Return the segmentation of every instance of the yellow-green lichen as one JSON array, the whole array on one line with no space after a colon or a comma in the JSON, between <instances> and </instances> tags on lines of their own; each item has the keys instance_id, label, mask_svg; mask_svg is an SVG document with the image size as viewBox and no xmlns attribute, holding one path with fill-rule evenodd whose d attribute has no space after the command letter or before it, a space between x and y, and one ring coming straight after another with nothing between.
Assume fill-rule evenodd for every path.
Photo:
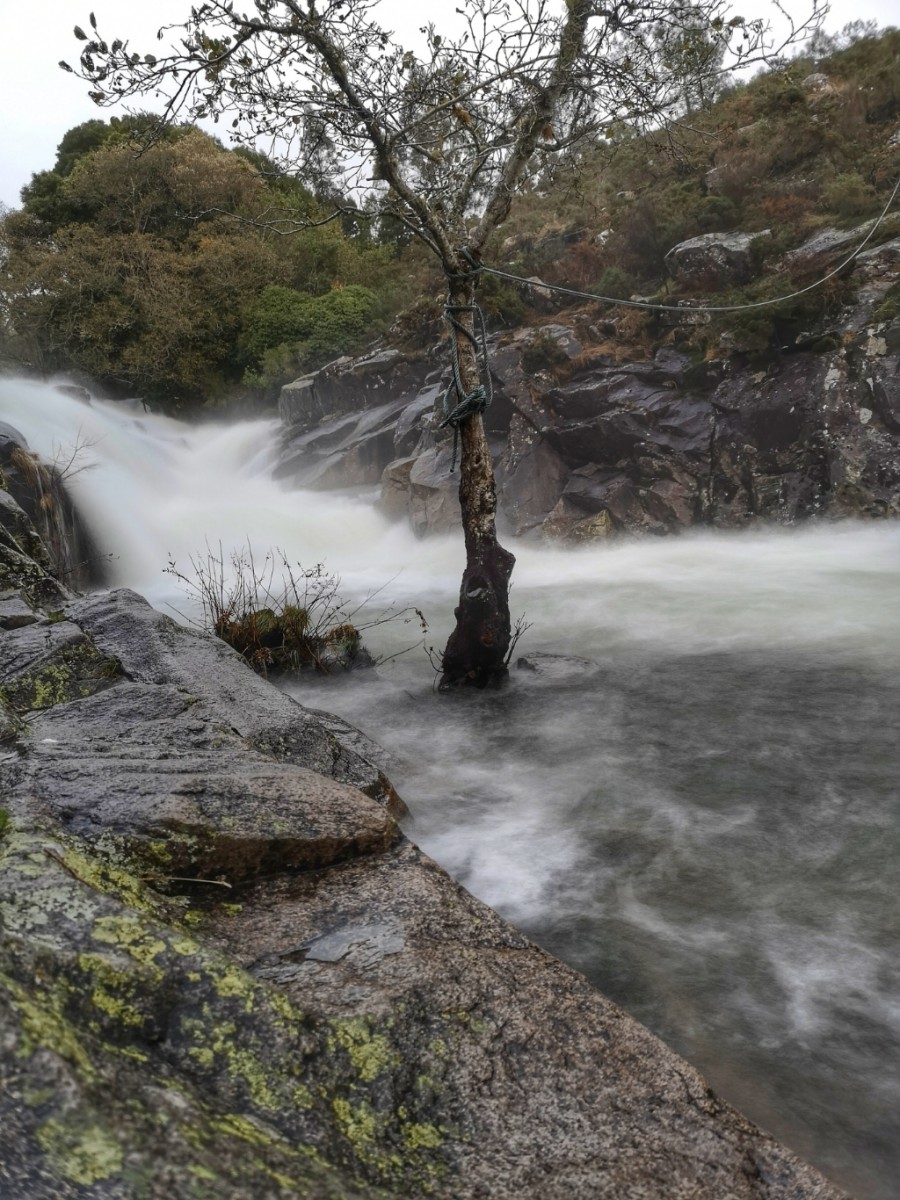
<instances>
[{"instance_id":1,"label":"yellow-green lichen","mask_svg":"<svg viewBox=\"0 0 900 1200\"><path fill-rule=\"evenodd\" d=\"M245 1011L249 1013L253 1010L257 985L251 976L245 971L233 964L229 963L218 972L211 976L214 988L221 998L238 997L243 998Z\"/></svg>"},{"instance_id":2,"label":"yellow-green lichen","mask_svg":"<svg viewBox=\"0 0 900 1200\"><path fill-rule=\"evenodd\" d=\"M70 1124L55 1118L45 1123L37 1132L37 1139L58 1174L74 1183L87 1187L121 1172L123 1158L122 1147L108 1130L96 1124L80 1125L74 1122Z\"/></svg>"},{"instance_id":3,"label":"yellow-green lichen","mask_svg":"<svg viewBox=\"0 0 900 1200\"><path fill-rule=\"evenodd\" d=\"M333 1021L334 1036L329 1041L330 1047L339 1046L346 1051L351 1063L362 1082L372 1082L382 1073L398 1063L399 1059L390 1042L384 1035L372 1032L370 1024L365 1018L349 1018Z\"/></svg>"},{"instance_id":4,"label":"yellow-green lichen","mask_svg":"<svg viewBox=\"0 0 900 1200\"><path fill-rule=\"evenodd\" d=\"M91 993L91 1002L93 1006L121 1025L134 1028L139 1027L143 1024L144 1019L140 1012L130 1004L114 994L96 986Z\"/></svg>"},{"instance_id":5,"label":"yellow-green lichen","mask_svg":"<svg viewBox=\"0 0 900 1200\"><path fill-rule=\"evenodd\" d=\"M274 991L268 995L268 1001L273 1011L285 1025L295 1026L303 1021L304 1015L282 992Z\"/></svg>"},{"instance_id":6,"label":"yellow-green lichen","mask_svg":"<svg viewBox=\"0 0 900 1200\"><path fill-rule=\"evenodd\" d=\"M212 1069L218 1061L231 1079L244 1083L250 1098L257 1107L276 1111L282 1103L272 1085L273 1067L242 1040L235 1022L218 1020L207 1008L202 1019L184 1018L181 1023L182 1033L192 1042L187 1052L190 1058L205 1069Z\"/></svg>"},{"instance_id":7,"label":"yellow-green lichen","mask_svg":"<svg viewBox=\"0 0 900 1200\"><path fill-rule=\"evenodd\" d=\"M94 923L92 934L95 941L110 945L125 952L136 962L149 969L152 975L161 980L164 974L163 970L156 962L156 958L167 949L166 943L149 930L140 917L130 914L101 916Z\"/></svg>"},{"instance_id":8,"label":"yellow-green lichen","mask_svg":"<svg viewBox=\"0 0 900 1200\"><path fill-rule=\"evenodd\" d=\"M90 1079L94 1074L94 1068L78 1033L63 1013L60 995L36 988L27 993L19 984L5 976L0 975L0 990L5 991L22 1024L23 1037L18 1052L24 1057L29 1057L38 1046L51 1050L77 1067L83 1078Z\"/></svg>"},{"instance_id":9,"label":"yellow-green lichen","mask_svg":"<svg viewBox=\"0 0 900 1200\"><path fill-rule=\"evenodd\" d=\"M216 1118L211 1121L212 1128L219 1132L225 1133L257 1146L269 1146L281 1140L270 1130L263 1128L259 1124L240 1114L234 1113L228 1113Z\"/></svg>"},{"instance_id":10,"label":"yellow-green lichen","mask_svg":"<svg viewBox=\"0 0 900 1200\"><path fill-rule=\"evenodd\" d=\"M344 1098L335 1098L331 1104L341 1131L357 1152L362 1151L362 1157L368 1160L370 1156L369 1148L375 1139L376 1127L375 1115L368 1105L353 1106Z\"/></svg>"},{"instance_id":11,"label":"yellow-green lichen","mask_svg":"<svg viewBox=\"0 0 900 1200\"><path fill-rule=\"evenodd\" d=\"M81 952L76 959L80 971L86 976L86 983L68 982L60 984L71 994L80 996L89 995L92 1008L117 1025L130 1029L140 1028L144 1024L146 1017L134 1002L151 993L162 977L161 971L149 972L146 966L137 972L119 967L115 961L101 954ZM104 1023L100 1018L89 1019L89 1026L98 1033Z\"/></svg>"},{"instance_id":12,"label":"yellow-green lichen","mask_svg":"<svg viewBox=\"0 0 900 1200\"><path fill-rule=\"evenodd\" d=\"M408 1150L432 1149L442 1145L444 1139L438 1129L430 1124L406 1123L401 1128L405 1144Z\"/></svg>"},{"instance_id":13,"label":"yellow-green lichen","mask_svg":"<svg viewBox=\"0 0 900 1200\"><path fill-rule=\"evenodd\" d=\"M208 1046L192 1046L188 1052L189 1056L202 1066L207 1068L212 1066L215 1060L215 1052Z\"/></svg>"},{"instance_id":14,"label":"yellow-green lichen","mask_svg":"<svg viewBox=\"0 0 900 1200\"><path fill-rule=\"evenodd\" d=\"M197 1178L202 1180L214 1182L217 1178L214 1172L200 1165L192 1165L187 1168L187 1173Z\"/></svg>"},{"instance_id":15,"label":"yellow-green lichen","mask_svg":"<svg viewBox=\"0 0 900 1200\"><path fill-rule=\"evenodd\" d=\"M23 713L33 710L43 710L88 696L108 686L113 679L121 675L121 665L117 660L104 656L87 640L64 646L56 652L55 661L48 662L33 671L25 673L4 685L4 698L16 712Z\"/></svg>"},{"instance_id":16,"label":"yellow-green lichen","mask_svg":"<svg viewBox=\"0 0 900 1200\"><path fill-rule=\"evenodd\" d=\"M315 1098L309 1088L304 1085L298 1085L293 1090L291 1094L291 1100L294 1107L305 1111L313 1108L315 1103Z\"/></svg>"},{"instance_id":17,"label":"yellow-green lichen","mask_svg":"<svg viewBox=\"0 0 900 1200\"><path fill-rule=\"evenodd\" d=\"M159 898L133 873L105 858L101 859L87 854L72 845L63 845L62 856L66 866L73 875L96 890L116 897L127 907L155 913L160 909Z\"/></svg>"}]
</instances>

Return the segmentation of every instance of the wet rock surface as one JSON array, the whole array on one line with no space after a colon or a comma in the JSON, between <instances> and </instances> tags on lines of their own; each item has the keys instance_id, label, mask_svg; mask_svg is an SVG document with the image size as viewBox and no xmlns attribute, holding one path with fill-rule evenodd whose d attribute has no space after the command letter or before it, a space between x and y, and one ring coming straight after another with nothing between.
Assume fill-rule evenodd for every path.
<instances>
[{"instance_id":1,"label":"wet rock surface","mask_svg":"<svg viewBox=\"0 0 900 1200\"><path fill-rule=\"evenodd\" d=\"M596 344L615 342L616 318L592 326L556 324L492 336L489 349L494 398L484 417L495 461L500 523L505 536L540 535L581 544L622 533L664 535L698 524L733 527L761 520L789 523L810 517L892 516L900 513L900 405L900 330L896 316L878 317L889 291L897 284L900 253L896 236L864 250L853 267L853 296L841 312L813 322L766 359L743 352L740 331L723 334L722 358L701 362L689 349L691 330L711 319L690 309L660 316L655 351L599 353ZM343 405L340 417L302 426L287 425L279 474L299 486L344 486L381 480L382 508L391 517L406 518L419 535L458 527L457 476L452 470L452 436L442 428L441 395L450 378L438 347L429 363L392 352L357 363L336 363L314 377L315 385ZM690 278L724 272L732 284L752 274L755 234L708 234L672 249L672 269ZM872 226L843 231L824 230L785 258L789 269L804 272L830 269ZM354 412L346 410L361 369L367 383Z\"/></svg>"},{"instance_id":2,"label":"wet rock surface","mask_svg":"<svg viewBox=\"0 0 900 1200\"><path fill-rule=\"evenodd\" d=\"M307 711L256 676L224 644L182 629L127 590L66 602L61 621L19 597L35 620L1 629L0 894L0 1191L13 1199L258 1197L371 1198L376 1196L642 1198L838 1200L841 1192L714 1095L699 1075L641 1026L454 882L399 832L390 811L398 802L363 736L336 718ZM101 690L66 689L10 704L10 689L82 645L110 669ZM530 670L581 675L591 663L531 655Z\"/></svg>"},{"instance_id":3,"label":"wet rock surface","mask_svg":"<svg viewBox=\"0 0 900 1200\"><path fill-rule=\"evenodd\" d=\"M0 530L13 539L19 549L56 577L74 588L100 584L104 579L104 563L98 553L90 533L72 503L65 486L66 469L78 470L78 447L60 447L61 463L44 463L31 452L23 436L10 425L0 422ZM0 587L3 587L3 568L0 564ZM75 387L77 393L85 390Z\"/></svg>"}]
</instances>

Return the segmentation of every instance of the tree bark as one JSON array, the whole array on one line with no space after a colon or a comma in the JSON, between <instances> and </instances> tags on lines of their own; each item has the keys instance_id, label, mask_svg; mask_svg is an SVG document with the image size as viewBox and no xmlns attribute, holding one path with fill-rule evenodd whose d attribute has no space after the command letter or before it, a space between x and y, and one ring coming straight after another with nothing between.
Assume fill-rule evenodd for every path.
<instances>
[{"instance_id":1,"label":"tree bark","mask_svg":"<svg viewBox=\"0 0 900 1200\"><path fill-rule=\"evenodd\" d=\"M508 597L510 577L516 558L499 544L496 533L496 489L492 459L481 414L468 416L460 427L460 477L459 494L466 552L466 564L461 583L459 603L455 610L456 624L442 656L441 691L463 686L485 687L501 685L508 673L506 662L511 636L511 626ZM473 312L464 310L454 315L464 330L450 329L455 340L462 382L467 395L481 384L475 345L466 334L474 334ZM449 296L451 305L471 305L474 301L474 276L449 279Z\"/></svg>"}]
</instances>

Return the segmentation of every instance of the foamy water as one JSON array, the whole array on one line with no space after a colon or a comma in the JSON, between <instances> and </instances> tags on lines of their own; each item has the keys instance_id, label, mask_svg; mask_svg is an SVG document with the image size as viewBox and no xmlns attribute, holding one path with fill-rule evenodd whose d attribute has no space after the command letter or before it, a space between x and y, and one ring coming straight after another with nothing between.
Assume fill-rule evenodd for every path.
<instances>
[{"instance_id":1,"label":"foamy water","mask_svg":"<svg viewBox=\"0 0 900 1200\"><path fill-rule=\"evenodd\" d=\"M412 836L467 886L579 969L694 1061L722 1093L860 1197L889 1200L900 1177L900 1011L897 964L898 718L900 703L900 528L893 523L835 525L616 543L572 552L517 545L512 606L534 623L519 650L578 656L596 664L555 678L517 670L503 693L442 698L421 650L402 657L361 682L296 687L301 698L345 714L396 756L392 776L416 816ZM423 607L437 648L447 639L462 563L460 538L417 540L358 496L285 491L267 476L278 426L267 421L193 428L121 405L79 402L39 384L1 381L0 414L44 454L85 439L95 466L71 479L72 490L110 562L114 582L134 587L160 604L184 602L162 568L213 547L282 547L292 560L337 570L350 597L383 588L380 598ZM387 625L371 635L374 650L389 654L410 640L409 627Z\"/></svg>"}]
</instances>

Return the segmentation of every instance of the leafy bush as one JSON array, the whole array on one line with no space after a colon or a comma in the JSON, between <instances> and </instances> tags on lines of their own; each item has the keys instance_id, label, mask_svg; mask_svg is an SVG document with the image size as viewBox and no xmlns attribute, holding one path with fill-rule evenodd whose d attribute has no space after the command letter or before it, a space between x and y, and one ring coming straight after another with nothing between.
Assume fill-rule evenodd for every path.
<instances>
[{"instance_id":1,"label":"leafy bush","mask_svg":"<svg viewBox=\"0 0 900 1200\"><path fill-rule=\"evenodd\" d=\"M865 216L877 211L879 204L874 187L857 172L849 172L838 175L823 187L820 205L822 210L842 218L855 218Z\"/></svg>"},{"instance_id":2,"label":"leafy bush","mask_svg":"<svg viewBox=\"0 0 900 1200\"><path fill-rule=\"evenodd\" d=\"M250 369L247 379L259 384L263 379L273 381L276 370L291 363L288 372L311 368L337 356L352 352L372 337L379 303L375 293L360 285L338 288L319 296L276 285L264 288L245 321L244 343L249 357L261 371Z\"/></svg>"},{"instance_id":3,"label":"leafy bush","mask_svg":"<svg viewBox=\"0 0 900 1200\"><path fill-rule=\"evenodd\" d=\"M628 298L635 290L635 282L629 274L618 267L612 266L606 268L600 275L592 289L599 296L610 297L618 299Z\"/></svg>"},{"instance_id":4,"label":"leafy bush","mask_svg":"<svg viewBox=\"0 0 900 1200\"><path fill-rule=\"evenodd\" d=\"M873 318L877 321L884 321L893 320L900 317L900 282L892 284L873 313Z\"/></svg>"},{"instance_id":5,"label":"leafy bush","mask_svg":"<svg viewBox=\"0 0 900 1200\"><path fill-rule=\"evenodd\" d=\"M696 210L696 219L701 232L722 232L734 229L740 222L740 206L732 199L724 195L709 195L702 198Z\"/></svg>"},{"instance_id":6,"label":"leafy bush","mask_svg":"<svg viewBox=\"0 0 900 1200\"><path fill-rule=\"evenodd\" d=\"M515 328L523 323L526 313L526 306L519 292L511 285L494 276L486 274L480 277L477 299L482 308L488 328Z\"/></svg>"}]
</instances>

